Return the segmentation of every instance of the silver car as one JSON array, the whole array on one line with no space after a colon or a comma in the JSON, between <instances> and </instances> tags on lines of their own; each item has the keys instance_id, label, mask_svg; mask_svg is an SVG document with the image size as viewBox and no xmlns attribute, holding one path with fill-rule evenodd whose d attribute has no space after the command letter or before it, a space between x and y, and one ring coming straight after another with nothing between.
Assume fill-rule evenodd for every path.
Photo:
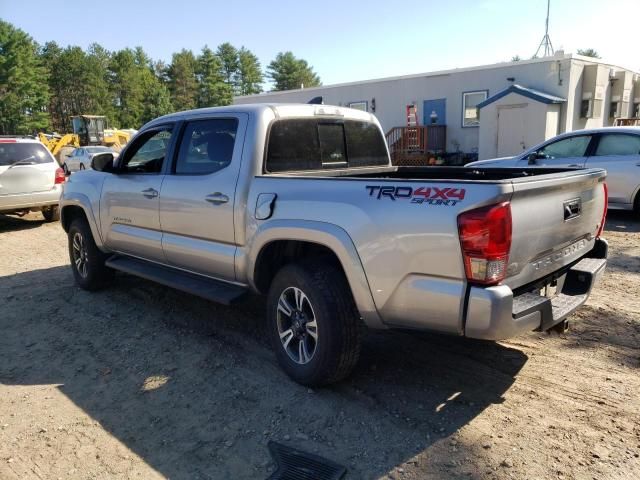
<instances>
[{"instance_id":1,"label":"silver car","mask_svg":"<svg viewBox=\"0 0 640 480\"><path fill-rule=\"evenodd\" d=\"M101 153L111 153L115 155L115 153L111 148L104 146L88 146L77 148L67 155L63 166L65 173L70 173L91 168L91 161L94 155Z\"/></svg>"},{"instance_id":2,"label":"silver car","mask_svg":"<svg viewBox=\"0 0 640 480\"><path fill-rule=\"evenodd\" d=\"M64 172L55 159L42 143L30 137L0 137L0 213L24 215L30 211L41 211L46 221L54 221L59 219L59 202L65 177Z\"/></svg>"},{"instance_id":3,"label":"silver car","mask_svg":"<svg viewBox=\"0 0 640 480\"><path fill-rule=\"evenodd\" d=\"M560 168L571 167L602 168L607 171L607 181L610 209L634 210L640 214L640 127L610 127L605 128L579 130L559 135L528 150L518 156L498 159L485 160L469 163L466 167L556 167Z\"/></svg>"}]
</instances>

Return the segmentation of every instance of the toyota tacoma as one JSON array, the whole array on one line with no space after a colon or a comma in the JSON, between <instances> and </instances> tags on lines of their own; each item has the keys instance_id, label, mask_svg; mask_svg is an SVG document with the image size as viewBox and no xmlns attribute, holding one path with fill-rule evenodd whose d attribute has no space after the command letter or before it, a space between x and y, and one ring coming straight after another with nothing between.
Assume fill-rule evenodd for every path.
<instances>
[{"instance_id":1,"label":"toyota tacoma","mask_svg":"<svg viewBox=\"0 0 640 480\"><path fill-rule=\"evenodd\" d=\"M431 331L486 340L506 339L526 332L566 328L568 316L584 303L606 264L607 244L601 237L606 215L607 191L603 169L395 167L391 164L384 136L376 117L363 111L324 105L271 105L261 104L202 109L166 115L147 123L116 159L108 152L94 156L92 169L74 174L65 185L60 205L62 225L67 232L72 271L78 286L92 291L114 281L114 270L136 275L214 301L230 305L251 291L267 295L266 323L279 364L295 381L307 385L327 384L346 377L357 362L363 325L375 329L396 328Z\"/></svg>"}]
</instances>

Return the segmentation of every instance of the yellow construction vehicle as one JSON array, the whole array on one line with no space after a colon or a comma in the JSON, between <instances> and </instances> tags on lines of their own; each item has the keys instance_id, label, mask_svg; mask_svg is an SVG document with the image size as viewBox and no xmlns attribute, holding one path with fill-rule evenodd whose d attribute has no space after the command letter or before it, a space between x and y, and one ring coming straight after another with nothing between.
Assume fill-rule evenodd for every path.
<instances>
[{"instance_id":1,"label":"yellow construction vehicle","mask_svg":"<svg viewBox=\"0 0 640 480\"><path fill-rule=\"evenodd\" d=\"M38 138L51 152L62 164L63 162L63 155L72 148L83 146L100 145L111 147L118 152L127 144L130 139L131 135L126 131L115 129L105 129L105 117L94 115L81 115L72 117L72 125L73 133L63 134L65 135L39 133Z\"/></svg>"}]
</instances>

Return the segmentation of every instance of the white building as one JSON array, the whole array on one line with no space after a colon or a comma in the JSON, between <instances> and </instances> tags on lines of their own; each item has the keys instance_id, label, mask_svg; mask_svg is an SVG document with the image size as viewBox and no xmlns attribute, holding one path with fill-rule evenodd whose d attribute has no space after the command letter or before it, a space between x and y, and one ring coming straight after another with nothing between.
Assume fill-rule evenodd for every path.
<instances>
[{"instance_id":1,"label":"white building","mask_svg":"<svg viewBox=\"0 0 640 480\"><path fill-rule=\"evenodd\" d=\"M515 154L559 133L583 128L611 125L615 117L640 117L640 75L636 72L591 58L558 52L555 56L538 59L450 70L279 92L273 92L233 98L235 104L265 102L307 102L316 96L322 96L324 103L362 109L375 114L386 132L394 127L407 125L407 105L417 106L419 121L424 125L446 125L446 151L476 155L481 159Z\"/></svg>"}]
</instances>

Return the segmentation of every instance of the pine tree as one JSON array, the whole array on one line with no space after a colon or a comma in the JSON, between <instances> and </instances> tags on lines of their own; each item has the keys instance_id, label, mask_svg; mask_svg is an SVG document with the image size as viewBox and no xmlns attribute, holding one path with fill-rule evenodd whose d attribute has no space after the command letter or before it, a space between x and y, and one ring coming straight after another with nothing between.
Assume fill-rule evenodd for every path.
<instances>
[{"instance_id":1,"label":"pine tree","mask_svg":"<svg viewBox=\"0 0 640 480\"><path fill-rule=\"evenodd\" d=\"M601 58L597 51L595 49L591 48L586 48L588 49L578 49L577 52L578 55L599 59Z\"/></svg>"},{"instance_id":2,"label":"pine tree","mask_svg":"<svg viewBox=\"0 0 640 480\"><path fill-rule=\"evenodd\" d=\"M322 85L319 76L314 72L312 68L305 60L296 58L291 51L277 53L276 57L269 65L267 69L267 75L273 82L275 91L298 89L304 87L312 87Z\"/></svg>"},{"instance_id":3,"label":"pine tree","mask_svg":"<svg viewBox=\"0 0 640 480\"><path fill-rule=\"evenodd\" d=\"M222 68L222 63L218 56L206 45L197 59L198 96L197 103L197 107L206 107L226 105L232 103L233 94L232 87L225 82L225 77Z\"/></svg>"},{"instance_id":4,"label":"pine tree","mask_svg":"<svg viewBox=\"0 0 640 480\"><path fill-rule=\"evenodd\" d=\"M85 63L86 73L87 89L89 97L89 101L86 106L87 110L83 113L89 114L102 115L106 115L108 124L112 125L115 120L115 114L114 107L108 81L108 69L111 58L110 53L103 47L96 43L92 43L89 47L86 53Z\"/></svg>"},{"instance_id":5,"label":"pine tree","mask_svg":"<svg viewBox=\"0 0 640 480\"><path fill-rule=\"evenodd\" d=\"M237 95L250 95L260 93L262 90L261 85L263 81L263 76L258 58L250 51L242 47L238 52Z\"/></svg>"},{"instance_id":6,"label":"pine tree","mask_svg":"<svg viewBox=\"0 0 640 480\"><path fill-rule=\"evenodd\" d=\"M226 42L218 46L216 53L221 62L224 81L235 90L239 65L238 56L238 51L234 46L227 42Z\"/></svg>"},{"instance_id":7,"label":"pine tree","mask_svg":"<svg viewBox=\"0 0 640 480\"><path fill-rule=\"evenodd\" d=\"M139 128L143 122L145 87L140 74L140 69L136 62L136 56L133 50L127 48L114 53L109 66L110 88L114 106L116 112L115 125L121 128Z\"/></svg>"},{"instance_id":8,"label":"pine tree","mask_svg":"<svg viewBox=\"0 0 640 480\"><path fill-rule=\"evenodd\" d=\"M49 90L47 84L47 72L41 63L41 59L38 55L38 47L31 37L21 30L4 21L0 20L0 134L30 134L36 131L46 129L49 125L49 117L47 110L49 95Z\"/></svg>"},{"instance_id":9,"label":"pine tree","mask_svg":"<svg viewBox=\"0 0 640 480\"><path fill-rule=\"evenodd\" d=\"M196 77L196 60L192 51L183 49L179 52L172 55L172 62L169 68L169 88L173 105L178 110L186 110L195 108L197 102L198 90L198 85Z\"/></svg>"}]
</instances>

